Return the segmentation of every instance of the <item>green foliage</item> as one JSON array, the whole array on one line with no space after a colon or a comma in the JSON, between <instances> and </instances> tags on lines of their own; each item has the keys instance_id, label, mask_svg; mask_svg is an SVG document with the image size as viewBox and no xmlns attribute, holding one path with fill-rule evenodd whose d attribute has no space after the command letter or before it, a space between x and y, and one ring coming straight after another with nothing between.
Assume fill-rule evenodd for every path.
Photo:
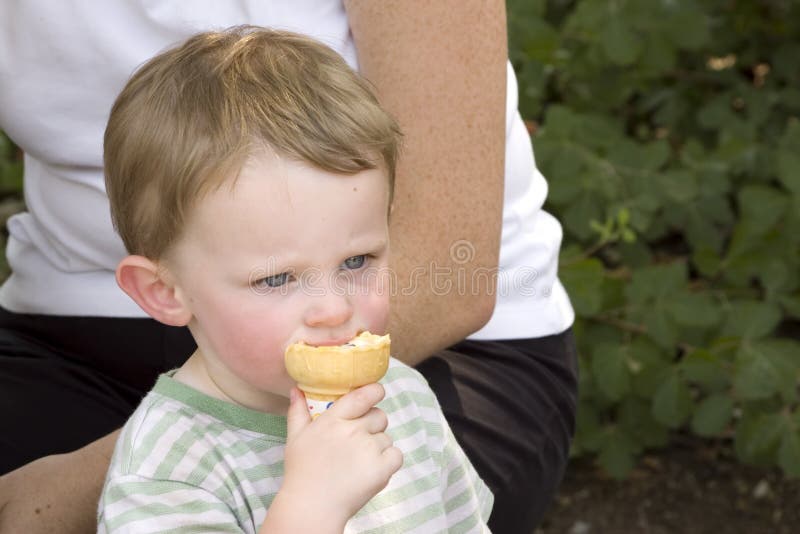
<instances>
[{"instance_id":1,"label":"green foliage","mask_svg":"<svg viewBox=\"0 0 800 534\"><path fill-rule=\"evenodd\" d=\"M0 130L0 227L2 231L0 235L0 283L11 273L5 257L5 248L7 235L5 231L5 223L8 217L23 208L22 195L22 185L23 167L21 154L6 135Z\"/></svg>"},{"instance_id":2,"label":"green foliage","mask_svg":"<svg viewBox=\"0 0 800 534\"><path fill-rule=\"evenodd\" d=\"M565 232L560 274L574 304L581 361L581 396L573 454L592 454L611 475L625 477L644 448L665 447L676 430L716 439L731 439L741 461L778 466L789 476L800 476L800 79L800 4L790 0L747 1L743 0L508 0L511 59L519 76L521 113L534 126L537 163L551 185L547 208L561 220Z\"/></svg>"},{"instance_id":3,"label":"green foliage","mask_svg":"<svg viewBox=\"0 0 800 534\"><path fill-rule=\"evenodd\" d=\"M0 197L6 196L10 194L14 194L19 195L22 190L22 162L17 152L16 148L4 133L0 130Z\"/></svg>"}]
</instances>

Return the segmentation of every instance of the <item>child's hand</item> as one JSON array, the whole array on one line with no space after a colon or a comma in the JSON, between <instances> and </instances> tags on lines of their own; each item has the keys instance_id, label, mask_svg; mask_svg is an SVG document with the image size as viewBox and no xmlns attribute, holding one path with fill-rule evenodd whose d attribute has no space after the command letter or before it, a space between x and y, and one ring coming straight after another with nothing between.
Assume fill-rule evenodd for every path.
<instances>
[{"instance_id":1,"label":"child's hand","mask_svg":"<svg viewBox=\"0 0 800 534\"><path fill-rule=\"evenodd\" d=\"M379 384L371 384L355 390L337 400L331 408L312 422L303 394L294 388L287 416L287 438L284 481L280 492L285 500L297 500L306 512L318 511L330 520L341 520L341 526L386 485L391 477L402 465L403 459L401 451L392 445L391 439L385 432L388 422L385 413L374 406L385 396L384 388Z\"/></svg>"}]
</instances>

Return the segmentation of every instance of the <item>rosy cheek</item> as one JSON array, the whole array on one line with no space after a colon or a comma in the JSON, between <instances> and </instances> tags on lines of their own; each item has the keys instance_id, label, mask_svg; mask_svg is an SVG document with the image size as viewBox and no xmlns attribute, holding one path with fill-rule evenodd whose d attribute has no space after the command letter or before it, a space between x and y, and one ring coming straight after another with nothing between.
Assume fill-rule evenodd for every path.
<instances>
[{"instance_id":1,"label":"rosy cheek","mask_svg":"<svg viewBox=\"0 0 800 534\"><path fill-rule=\"evenodd\" d=\"M370 324L368 330L372 333L380 334L382 335L388 333L386 330L388 325L388 317L385 317L381 320L377 320Z\"/></svg>"},{"instance_id":2,"label":"rosy cheek","mask_svg":"<svg viewBox=\"0 0 800 534\"><path fill-rule=\"evenodd\" d=\"M366 320L369 330L374 333L384 333L388 324L389 314L389 300L388 295L373 295L370 299L367 309L367 313Z\"/></svg>"}]
</instances>

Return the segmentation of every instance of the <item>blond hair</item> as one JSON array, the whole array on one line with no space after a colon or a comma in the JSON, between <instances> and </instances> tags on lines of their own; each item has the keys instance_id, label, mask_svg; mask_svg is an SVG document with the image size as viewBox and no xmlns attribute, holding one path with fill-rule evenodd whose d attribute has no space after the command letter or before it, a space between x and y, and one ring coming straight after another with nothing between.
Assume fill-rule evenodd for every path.
<instances>
[{"instance_id":1,"label":"blond hair","mask_svg":"<svg viewBox=\"0 0 800 534\"><path fill-rule=\"evenodd\" d=\"M242 26L219 32L202 33L146 62L130 79L114 103L104 137L104 159L106 186L114 225L129 252L158 260L179 237L194 202L238 172L248 157L265 144L281 156L303 161L327 171L348 174L383 166L392 191L400 134L396 122L379 104L368 83L352 70L336 52L311 38L289 32Z\"/></svg>"}]
</instances>

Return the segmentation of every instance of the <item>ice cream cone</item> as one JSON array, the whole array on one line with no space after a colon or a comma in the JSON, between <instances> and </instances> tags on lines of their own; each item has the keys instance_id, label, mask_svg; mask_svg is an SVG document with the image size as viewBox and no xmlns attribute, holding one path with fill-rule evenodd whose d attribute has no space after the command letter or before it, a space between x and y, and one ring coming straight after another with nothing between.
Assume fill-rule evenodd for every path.
<instances>
[{"instance_id":1,"label":"ice cream cone","mask_svg":"<svg viewBox=\"0 0 800 534\"><path fill-rule=\"evenodd\" d=\"M333 346L315 346L299 343L288 346L285 355L285 363L288 373L297 383L306 396L312 417L316 417L330 407L334 401L350 391L364 385L380 380L388 368L390 349L390 335L380 336L365 332L343 345Z\"/></svg>"}]
</instances>

